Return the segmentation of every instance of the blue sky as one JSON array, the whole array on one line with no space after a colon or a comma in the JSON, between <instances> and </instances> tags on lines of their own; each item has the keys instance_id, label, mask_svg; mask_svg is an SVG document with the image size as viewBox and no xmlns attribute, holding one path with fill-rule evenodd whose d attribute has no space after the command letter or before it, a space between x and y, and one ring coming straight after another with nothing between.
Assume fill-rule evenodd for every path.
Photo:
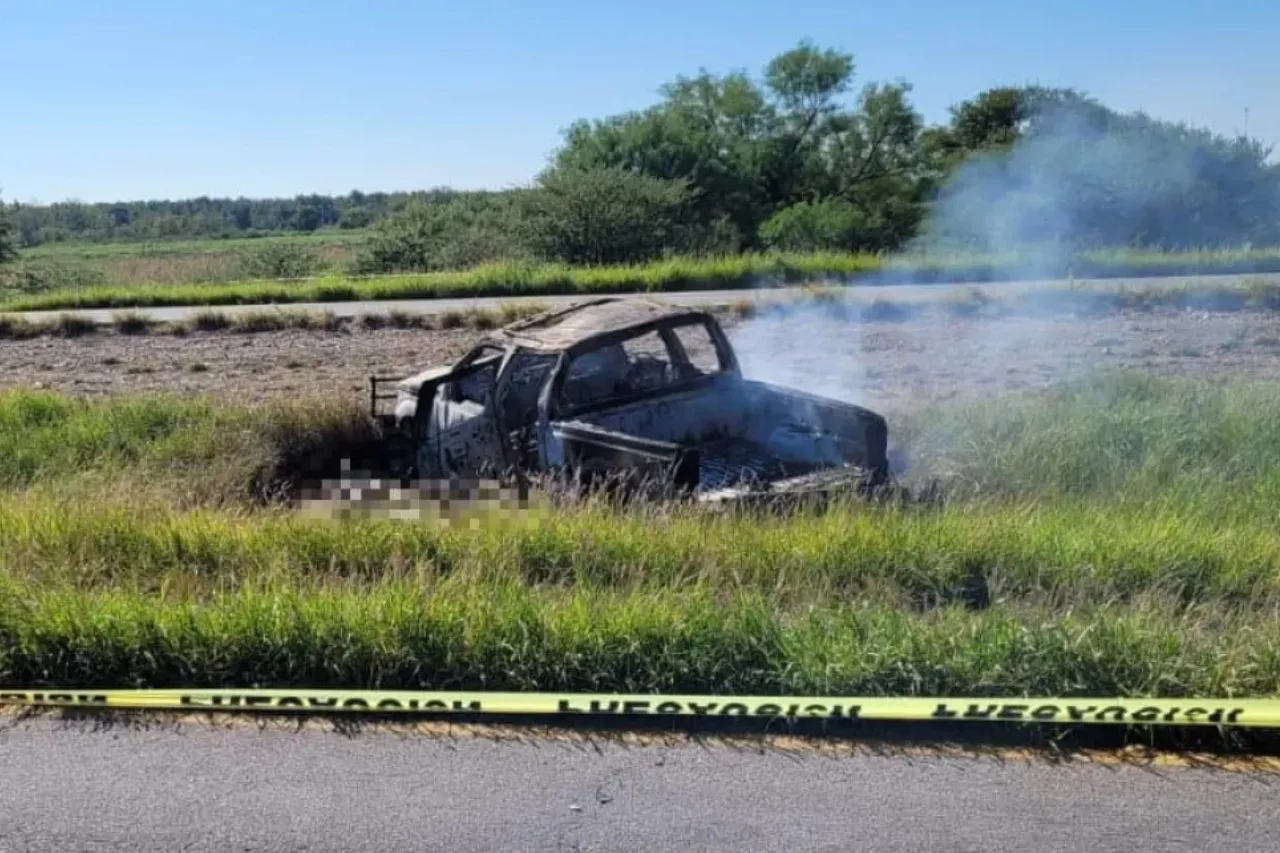
<instances>
[{"instance_id":1,"label":"blue sky","mask_svg":"<svg viewBox=\"0 0 1280 853\"><path fill-rule=\"evenodd\" d=\"M681 73L745 69L756 74L771 57L805 38L855 54L858 83L904 79L914 84L913 100L928 121L943 121L948 106L992 85L1030 83L1077 86L1113 105L1235 133L1243 128L1280 149L1279 53L1280 5L1276 0L1093 0L1022 2L1007 0L915 0L911 2L667 0L609 6L602 0L545 0L525 3L473 0L445 3L234 0L165 3L158 0L0 0L0 196L23 201L106 200L416 189L442 185L499 188L527 182L541 168L569 122L648 105L660 84Z\"/></svg>"}]
</instances>

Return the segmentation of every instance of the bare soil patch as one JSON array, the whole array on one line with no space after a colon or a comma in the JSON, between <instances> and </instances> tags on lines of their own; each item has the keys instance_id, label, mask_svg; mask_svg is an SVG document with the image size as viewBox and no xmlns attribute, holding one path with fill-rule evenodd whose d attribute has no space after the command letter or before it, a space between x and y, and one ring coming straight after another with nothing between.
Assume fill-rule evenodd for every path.
<instances>
[{"instance_id":1,"label":"bare soil patch","mask_svg":"<svg viewBox=\"0 0 1280 853\"><path fill-rule=\"evenodd\" d=\"M1037 388L1090 371L1111 368L1138 370L1151 375L1267 379L1280 375L1280 312L1207 312L1171 311L1123 312L1105 318L998 319L931 316L908 321L858 324L822 317L748 320L724 318L748 374L846 398L890 411L916 403ZM478 337L474 330L368 330L356 327L341 331L294 329L263 333L194 332L184 337L105 334L79 338L44 337L18 341L0 341L0 387L41 387L84 396L162 390L188 394L211 394L246 401L290 395L363 396L371 374L399 376L460 357Z\"/></svg>"},{"instance_id":2,"label":"bare soil patch","mask_svg":"<svg viewBox=\"0 0 1280 853\"><path fill-rule=\"evenodd\" d=\"M433 331L388 329L373 331L358 329L337 332L294 329L262 333L194 332L182 337L163 335L137 337L105 334L73 340L53 337L0 342L0 384L7 387L41 387L69 393L91 395L133 393L160 390L191 394L209 394L258 401L280 396L355 395L367 394L369 375L403 376L432 364L456 359L470 347L478 334L470 330Z\"/></svg>"}]
</instances>

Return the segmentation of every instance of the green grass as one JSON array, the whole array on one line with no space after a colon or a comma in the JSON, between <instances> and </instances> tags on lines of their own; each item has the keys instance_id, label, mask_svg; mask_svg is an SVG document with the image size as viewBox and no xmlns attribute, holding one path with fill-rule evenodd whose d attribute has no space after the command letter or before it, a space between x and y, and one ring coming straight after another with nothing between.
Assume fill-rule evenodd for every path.
<instances>
[{"instance_id":1,"label":"green grass","mask_svg":"<svg viewBox=\"0 0 1280 853\"><path fill-rule=\"evenodd\" d=\"M890 436L906 450L914 476L944 476L952 492L980 499L1166 500L1185 491L1184 509L1208 504L1219 515L1245 498L1269 500L1280 479L1280 445L1271 439L1280 429L1280 386L1270 383L1179 381L1107 373L1041 393L917 410L893 419ZM212 437L225 442L236 436L261 437L285 423L298 432L339 426L353 433L366 429L360 409L346 398L316 397L300 402L228 406L223 401L172 394L152 394L105 399L69 397L47 392L13 390L0 393L0 488L18 488L74 476L87 468L123 473L146 458L170 465L173 454L200 451L218 466L243 453L243 445L209 445Z\"/></svg>"},{"instance_id":2,"label":"green grass","mask_svg":"<svg viewBox=\"0 0 1280 853\"><path fill-rule=\"evenodd\" d=\"M303 276L340 273L351 265L367 235L363 232L327 232L310 235L282 236L242 239L89 244L50 244L23 251L17 264L0 272L0 295L18 296L95 287L125 287L225 283L261 276L292 278Z\"/></svg>"},{"instance_id":3,"label":"green grass","mask_svg":"<svg viewBox=\"0 0 1280 853\"><path fill-rule=\"evenodd\" d=\"M628 267L576 268L555 264L491 264L464 271L354 279L336 276L297 282L263 281L205 285L94 287L60 290L9 300L3 307L11 311L75 308L323 302L483 296L509 296L620 292L665 291L695 288L723 289L740 286L762 275L793 283L807 280L822 272L849 274L875 268L877 261L873 256L798 256L794 259L744 256L712 260L681 259Z\"/></svg>"},{"instance_id":4,"label":"green grass","mask_svg":"<svg viewBox=\"0 0 1280 853\"><path fill-rule=\"evenodd\" d=\"M340 246L347 247L361 245L369 237L366 230L324 231L306 235L285 235L242 238L183 240L163 240L93 243L63 242L46 244L23 250L23 257L35 260L87 260L128 257L139 258L248 251L255 250L267 245L283 245L313 247Z\"/></svg>"},{"instance_id":5,"label":"green grass","mask_svg":"<svg viewBox=\"0 0 1280 853\"><path fill-rule=\"evenodd\" d=\"M476 534L431 533L419 526L367 520L350 526L199 511L166 518L121 507L71 522L38 505L6 507L4 533L17 533L0 589L0 683L50 685L284 685L448 688L827 692L848 694L1273 695L1280 687L1280 625L1275 618L1275 539L1262 529L1217 540L1166 517L1156 548L1144 548L1139 528L1070 513L1026 524L1010 513L972 521L960 513L904 531L889 517L847 533L837 517L772 528L726 520L703 526L691 519L655 525L584 516ZM954 593L968 565L992 574L991 601L979 609ZM839 533L837 542L822 545L815 534ZM1116 548L1106 537L1128 529ZM1234 572L1236 559L1252 571Z\"/></svg>"},{"instance_id":6,"label":"green grass","mask_svg":"<svg viewBox=\"0 0 1280 853\"><path fill-rule=\"evenodd\" d=\"M1090 253L1048 265L1032 256L979 257L960 255L893 257L836 253L747 255L719 258L677 258L649 264L592 268L570 267L562 264L496 263L461 271L351 279L334 271L318 278L207 283L149 283L142 281L113 285L57 286L37 292L13 292L0 306L12 311L92 308L322 302L460 297L650 292L701 289L715 290L794 284L832 278L854 283L873 280L885 282L998 281L1012 278L1066 276L1102 278L1120 276L1264 272L1280 270L1280 249L1226 252L1191 252L1169 255L1114 251Z\"/></svg>"},{"instance_id":7,"label":"green grass","mask_svg":"<svg viewBox=\"0 0 1280 853\"><path fill-rule=\"evenodd\" d=\"M1217 522L1162 506L967 506L934 512L840 509L800 519L706 518L689 509L672 517L615 514L598 508L555 513L531 508L523 518L489 519L479 528L367 518L342 521L228 507L172 509L135 488L120 490L129 500L75 511L86 491L71 489L70 497L30 496L0 504L0 530L6 538L8 571L51 582L81 583L84 577L156 592L178 579L214 590L247 579L285 579L300 585L327 580L361 584L395 574L429 585L451 577L473 583L619 590L650 594L675 589L760 592L785 609L864 599L912 610L980 604L983 597L1038 604L1065 598L1075 607L1159 600L1184 607L1206 602L1243 608L1280 603L1280 535L1258 521Z\"/></svg>"},{"instance_id":8,"label":"green grass","mask_svg":"<svg viewBox=\"0 0 1280 853\"><path fill-rule=\"evenodd\" d=\"M942 477L950 500L938 507L873 507L856 502L788 519L712 515L690 508L588 506L481 514L479 525L367 518L337 520L257 503L265 478L284 483L361 434L358 412L310 405L230 407L175 396L83 402L23 391L0 396L0 685L251 685L790 692L905 695L1277 695L1280 691L1280 533L1274 523L1280 488L1280 386L1166 381L1106 375L1043 395L917 411L890 424L912 463L909 479Z\"/></svg>"},{"instance_id":9,"label":"green grass","mask_svg":"<svg viewBox=\"0 0 1280 853\"><path fill-rule=\"evenodd\" d=\"M88 482L112 491L127 481L162 491L165 501L216 505L244 503L290 479L295 472L328 462L328 454L356 447L375 436L373 425L364 421L358 400L316 401L233 407L212 399L152 394L102 401L43 392L9 391L0 394L0 488L19 491L49 483L62 490Z\"/></svg>"},{"instance_id":10,"label":"green grass","mask_svg":"<svg viewBox=\"0 0 1280 853\"><path fill-rule=\"evenodd\" d=\"M355 591L341 586L247 585L199 604L104 588L89 592L16 584L0 602L0 683L29 686L330 686L387 688L893 695L1042 696L1257 695L1274 693L1280 672L1280 632L1273 623L1257 627L1240 616L1211 620L1158 607L1082 609L1076 612L1000 607L976 615L953 608L916 615L876 604L834 603L814 612L782 612L765 596L750 593L714 594L695 589L643 594L587 589L562 591L459 583L428 587L389 579Z\"/></svg>"}]
</instances>

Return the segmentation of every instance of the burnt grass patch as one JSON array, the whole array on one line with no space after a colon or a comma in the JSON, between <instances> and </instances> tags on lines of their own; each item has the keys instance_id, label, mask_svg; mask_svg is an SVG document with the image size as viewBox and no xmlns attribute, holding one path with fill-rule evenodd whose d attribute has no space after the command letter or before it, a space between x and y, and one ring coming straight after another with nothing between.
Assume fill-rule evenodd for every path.
<instances>
[{"instance_id":1,"label":"burnt grass patch","mask_svg":"<svg viewBox=\"0 0 1280 853\"><path fill-rule=\"evenodd\" d=\"M303 495L317 491L326 482L345 477L368 478L388 478L402 473L396 463L401 459L406 448L376 420L349 410L344 416L320 419L309 418L310 412L285 413L266 422L261 441L267 449L264 459L254 470L248 487L253 502L296 504Z\"/></svg>"}]
</instances>

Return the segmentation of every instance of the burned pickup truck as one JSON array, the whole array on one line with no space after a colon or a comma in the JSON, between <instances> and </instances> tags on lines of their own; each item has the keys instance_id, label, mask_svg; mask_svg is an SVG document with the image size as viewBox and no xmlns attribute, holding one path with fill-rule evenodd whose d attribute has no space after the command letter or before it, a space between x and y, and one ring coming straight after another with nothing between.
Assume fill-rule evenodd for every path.
<instances>
[{"instance_id":1,"label":"burned pickup truck","mask_svg":"<svg viewBox=\"0 0 1280 853\"><path fill-rule=\"evenodd\" d=\"M655 480L699 501L725 500L752 494L876 488L889 478L885 418L862 407L745 378L726 334L713 314L643 297L606 297L529 317L488 334L454 365L435 367L396 382L395 395L380 395L375 377L370 401L386 432L399 436L409 476L420 479L483 479L524 482L538 475L565 476L578 485L602 478ZM394 412L380 415L377 402L394 396Z\"/></svg>"}]
</instances>

